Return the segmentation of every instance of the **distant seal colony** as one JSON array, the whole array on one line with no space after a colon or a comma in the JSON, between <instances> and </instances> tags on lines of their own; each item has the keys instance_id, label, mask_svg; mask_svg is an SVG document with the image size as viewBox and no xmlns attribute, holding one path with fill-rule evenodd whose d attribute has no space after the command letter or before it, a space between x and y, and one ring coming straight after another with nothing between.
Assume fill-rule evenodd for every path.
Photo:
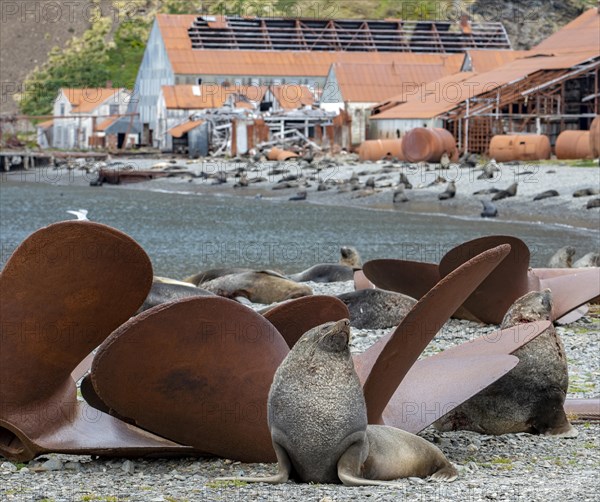
<instances>
[{"instance_id":1,"label":"distant seal colony","mask_svg":"<svg viewBox=\"0 0 600 502\"><path fill-rule=\"evenodd\" d=\"M438 448L418 436L387 426L367 425L366 406L360 382L355 370L349 347L350 325L348 319L332 323L327 323L307 331L294 346L276 371L268 400L268 421L274 448L277 456L279 472L273 476L261 478L244 477L223 479L272 483L286 483L291 477L303 482L326 483L342 483L349 486L372 485L400 486L390 480L408 477L429 477L443 481L453 481L457 476L457 471Z\"/></svg>"}]
</instances>

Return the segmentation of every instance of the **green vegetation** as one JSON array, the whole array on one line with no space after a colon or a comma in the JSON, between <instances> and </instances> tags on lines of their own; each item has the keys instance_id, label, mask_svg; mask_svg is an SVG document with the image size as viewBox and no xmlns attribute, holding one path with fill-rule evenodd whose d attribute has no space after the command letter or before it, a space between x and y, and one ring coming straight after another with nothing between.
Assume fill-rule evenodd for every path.
<instances>
[{"instance_id":1,"label":"green vegetation","mask_svg":"<svg viewBox=\"0 0 600 502\"><path fill-rule=\"evenodd\" d=\"M53 47L46 63L40 68L36 68L25 81L25 92L21 95L20 104L21 111L28 115L51 115L54 101L60 87L104 87L109 80L114 87L133 88L154 17L159 13L177 14L203 12L214 14L331 18L384 18L425 19L457 17L449 8L451 1L421 0L361 0L349 2L333 2L325 0L166 0L160 2L150 0L114 1L113 8L125 14L118 27L113 24L114 16L109 13L94 18L89 29L81 37L75 37L63 48ZM100 0L91 0L94 4Z\"/></svg>"}]
</instances>

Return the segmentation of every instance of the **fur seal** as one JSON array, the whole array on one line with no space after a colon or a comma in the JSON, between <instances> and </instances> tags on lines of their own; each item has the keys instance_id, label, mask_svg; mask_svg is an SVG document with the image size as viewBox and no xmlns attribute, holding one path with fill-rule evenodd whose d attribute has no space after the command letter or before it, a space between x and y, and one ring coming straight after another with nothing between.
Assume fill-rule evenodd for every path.
<instances>
[{"instance_id":1,"label":"fur seal","mask_svg":"<svg viewBox=\"0 0 600 502\"><path fill-rule=\"evenodd\" d=\"M398 293L376 289L364 289L338 295L337 298L341 300L347 306L350 313L350 322L352 327L360 329L382 329L396 326L401 322L417 301L411 297Z\"/></svg>"},{"instance_id":2,"label":"fur seal","mask_svg":"<svg viewBox=\"0 0 600 502\"><path fill-rule=\"evenodd\" d=\"M600 192L600 190L596 188L586 188L582 189L579 189L572 193L573 197L583 197L587 196L598 195Z\"/></svg>"},{"instance_id":3,"label":"fur seal","mask_svg":"<svg viewBox=\"0 0 600 502\"><path fill-rule=\"evenodd\" d=\"M458 407L435 423L436 428L443 431L456 430L469 430L486 434L499 434L525 432L539 434L573 437L578 433L568 421L563 408L568 386L568 373L566 356L562 342L552 324L548 329L529 343L516 350L513 354L519 358L519 363L506 375ZM552 305L550 289L539 292L530 292L516 300L504 317L500 329L506 329L528 321L550 320Z\"/></svg>"},{"instance_id":4,"label":"fur seal","mask_svg":"<svg viewBox=\"0 0 600 502\"><path fill-rule=\"evenodd\" d=\"M339 263L355 269L362 268L362 263L360 255L356 249L356 248L349 246L344 246L340 248L340 255L341 255Z\"/></svg>"},{"instance_id":5,"label":"fur seal","mask_svg":"<svg viewBox=\"0 0 600 502\"><path fill-rule=\"evenodd\" d=\"M154 281L147 297L138 311L138 313L142 312L160 304L175 300L186 298L201 296L215 296L213 293L189 284L185 285L173 283L166 283L158 281Z\"/></svg>"},{"instance_id":6,"label":"fur seal","mask_svg":"<svg viewBox=\"0 0 600 502\"><path fill-rule=\"evenodd\" d=\"M586 205L586 209L591 209L600 207L600 198L595 198L597 199L592 199L588 201Z\"/></svg>"},{"instance_id":7,"label":"fur seal","mask_svg":"<svg viewBox=\"0 0 600 502\"><path fill-rule=\"evenodd\" d=\"M548 263L548 267L553 268L568 268L572 267L573 256L574 256L576 251L574 247L570 246L566 246L559 249L550 259Z\"/></svg>"},{"instance_id":8,"label":"fur seal","mask_svg":"<svg viewBox=\"0 0 600 502\"><path fill-rule=\"evenodd\" d=\"M198 286L203 283L221 277L232 274L242 273L247 272L251 272L253 269L245 268L240 268L232 267L230 268L225 268L211 269L197 273L184 279L184 281L193 285Z\"/></svg>"},{"instance_id":9,"label":"fur seal","mask_svg":"<svg viewBox=\"0 0 600 502\"><path fill-rule=\"evenodd\" d=\"M289 279L298 282L312 282L323 283L347 281L353 280L354 274L354 270L362 267L361 259L357 250L352 247L345 246L340 249L340 260L338 264L329 263L319 264L313 266L301 272L289 276Z\"/></svg>"},{"instance_id":10,"label":"fur seal","mask_svg":"<svg viewBox=\"0 0 600 502\"><path fill-rule=\"evenodd\" d=\"M404 186L404 188L408 190L413 188L412 184L409 180L405 173L401 172L399 174L399 184L405 185Z\"/></svg>"},{"instance_id":11,"label":"fur seal","mask_svg":"<svg viewBox=\"0 0 600 502\"><path fill-rule=\"evenodd\" d=\"M514 182L516 183L511 184L506 190L501 190L494 194L492 198L492 201L500 200L506 198L515 196L517 192L518 183Z\"/></svg>"},{"instance_id":12,"label":"fur seal","mask_svg":"<svg viewBox=\"0 0 600 502\"><path fill-rule=\"evenodd\" d=\"M536 195L533 199L535 201L542 200L548 198L559 196L559 195L558 191L554 190L547 190Z\"/></svg>"},{"instance_id":13,"label":"fur seal","mask_svg":"<svg viewBox=\"0 0 600 502\"><path fill-rule=\"evenodd\" d=\"M409 200L405 192L405 188L404 184L399 184L397 188L393 193L393 204L401 203L406 202Z\"/></svg>"},{"instance_id":14,"label":"fur seal","mask_svg":"<svg viewBox=\"0 0 600 502\"><path fill-rule=\"evenodd\" d=\"M390 480L406 477L428 477L439 480L451 481L457 477L457 471L439 449L422 438L392 427L368 425L365 400L349 349L350 325L347 318L337 322L323 324L306 332L294 346L276 371L268 399L268 420L273 446L277 455L279 471L276 475L263 478L220 478L254 482L285 483L292 477L303 482L326 483L342 483L349 486L372 485L400 486Z\"/></svg>"},{"instance_id":15,"label":"fur seal","mask_svg":"<svg viewBox=\"0 0 600 502\"><path fill-rule=\"evenodd\" d=\"M498 211L496 207L492 202L483 200L480 200L483 206L483 210L480 214L481 217L496 217L498 213Z\"/></svg>"},{"instance_id":16,"label":"fur seal","mask_svg":"<svg viewBox=\"0 0 600 502\"><path fill-rule=\"evenodd\" d=\"M450 181L447 186L444 192L438 194L438 199L441 200L447 200L455 197L456 191L456 186L454 181Z\"/></svg>"},{"instance_id":17,"label":"fur seal","mask_svg":"<svg viewBox=\"0 0 600 502\"><path fill-rule=\"evenodd\" d=\"M288 279L274 271L265 270L263 271L253 271L227 275L202 283L203 289L223 297L233 299L246 298L253 303L269 304L313 294L311 288L307 286Z\"/></svg>"},{"instance_id":18,"label":"fur seal","mask_svg":"<svg viewBox=\"0 0 600 502\"><path fill-rule=\"evenodd\" d=\"M585 255L573 263L573 268L599 267L600 267L600 253L594 252L590 252Z\"/></svg>"}]
</instances>

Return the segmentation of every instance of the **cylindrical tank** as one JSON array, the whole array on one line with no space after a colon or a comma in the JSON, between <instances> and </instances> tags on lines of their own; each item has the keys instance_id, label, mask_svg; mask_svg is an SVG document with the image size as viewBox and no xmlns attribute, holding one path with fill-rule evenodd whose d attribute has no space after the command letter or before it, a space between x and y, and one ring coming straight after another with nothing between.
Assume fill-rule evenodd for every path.
<instances>
[{"instance_id":1,"label":"cylindrical tank","mask_svg":"<svg viewBox=\"0 0 600 502\"><path fill-rule=\"evenodd\" d=\"M387 156L396 158L399 160L405 160L402 148L402 139L380 139L378 140L367 140L362 143L359 148L359 159L362 161L368 160L375 161L380 160Z\"/></svg>"},{"instance_id":2,"label":"cylindrical tank","mask_svg":"<svg viewBox=\"0 0 600 502\"><path fill-rule=\"evenodd\" d=\"M557 159L587 159L592 158L591 150L590 131L572 130L564 130L558 137L555 146L555 151Z\"/></svg>"},{"instance_id":3,"label":"cylindrical tank","mask_svg":"<svg viewBox=\"0 0 600 502\"><path fill-rule=\"evenodd\" d=\"M442 128L415 128L406 133L403 139L403 151L407 161L412 162L439 162L446 152L452 161L458 160L458 151L456 145L455 139L450 132Z\"/></svg>"},{"instance_id":4,"label":"cylindrical tank","mask_svg":"<svg viewBox=\"0 0 600 502\"><path fill-rule=\"evenodd\" d=\"M499 162L506 162L520 160L524 161L549 159L551 155L551 147L550 142L547 136L543 135L525 134L527 135L497 135L492 138L489 149L489 156Z\"/></svg>"},{"instance_id":5,"label":"cylindrical tank","mask_svg":"<svg viewBox=\"0 0 600 502\"><path fill-rule=\"evenodd\" d=\"M283 161L298 157L298 154L290 151L282 150L276 147L274 147L268 152L267 156L268 160L276 161Z\"/></svg>"},{"instance_id":6,"label":"cylindrical tank","mask_svg":"<svg viewBox=\"0 0 600 502\"><path fill-rule=\"evenodd\" d=\"M591 153L593 158L600 158L600 116L597 116L592 122L590 129L590 147Z\"/></svg>"}]
</instances>

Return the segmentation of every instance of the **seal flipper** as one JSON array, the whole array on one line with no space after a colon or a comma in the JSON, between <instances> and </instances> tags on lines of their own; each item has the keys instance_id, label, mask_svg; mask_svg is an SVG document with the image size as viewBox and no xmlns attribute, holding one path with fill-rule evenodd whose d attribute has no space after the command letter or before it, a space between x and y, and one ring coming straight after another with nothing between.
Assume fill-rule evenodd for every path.
<instances>
[{"instance_id":1,"label":"seal flipper","mask_svg":"<svg viewBox=\"0 0 600 502\"><path fill-rule=\"evenodd\" d=\"M218 481L234 481L255 482L259 482L271 484L278 484L285 483L289 480L292 470L292 463L284 447L273 441L273 447L276 454L278 465L278 473L274 475L265 477L220 477L215 479Z\"/></svg>"}]
</instances>

